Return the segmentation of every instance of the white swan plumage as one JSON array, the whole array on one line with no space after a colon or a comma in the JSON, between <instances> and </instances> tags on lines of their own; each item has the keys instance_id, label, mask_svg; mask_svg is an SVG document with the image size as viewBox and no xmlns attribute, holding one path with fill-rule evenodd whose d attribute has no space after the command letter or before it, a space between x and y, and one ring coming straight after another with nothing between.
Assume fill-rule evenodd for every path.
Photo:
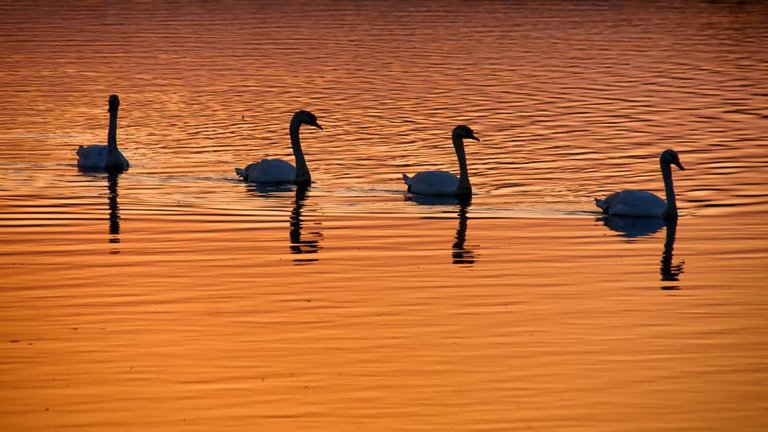
<instances>
[{"instance_id":1,"label":"white swan plumage","mask_svg":"<svg viewBox=\"0 0 768 432\"><path fill-rule=\"evenodd\" d=\"M667 218L676 217L678 213L671 169L671 165L675 165L681 170L685 170L676 151L669 149L661 153L659 160L666 193L666 201L650 192L637 190L626 190L614 193L603 199L595 198L595 204L601 209L603 213L608 215Z\"/></svg>"},{"instance_id":2,"label":"white swan plumage","mask_svg":"<svg viewBox=\"0 0 768 432\"><path fill-rule=\"evenodd\" d=\"M249 164L244 168L235 168L235 173L248 183L294 183L300 185L307 185L311 183L311 176L303 154L299 137L299 132L301 124L307 124L322 130L324 128L319 124L316 115L306 110L298 110L291 119L289 130L293 153L296 160L296 167L289 162L279 159L263 159L259 162Z\"/></svg>"},{"instance_id":3,"label":"white swan plumage","mask_svg":"<svg viewBox=\"0 0 768 432\"><path fill-rule=\"evenodd\" d=\"M110 171L122 171L128 169L130 165L127 159L120 151L117 146L116 132L117 130L117 116L120 103L118 96L113 94L109 97L108 106L108 110L110 116L107 141L107 145L99 145L79 146L76 152L78 156L78 166L85 170Z\"/></svg>"},{"instance_id":4,"label":"white swan plumage","mask_svg":"<svg viewBox=\"0 0 768 432\"><path fill-rule=\"evenodd\" d=\"M472 195L472 190L469 178L466 157L464 149L464 138L480 141L475 135L472 129L465 125L459 125L454 128L452 134L452 140L459 164L460 174L458 178L452 173L444 171L426 171L418 173L412 177L402 173L403 179L408 188L408 192L416 194L427 195Z\"/></svg>"}]
</instances>

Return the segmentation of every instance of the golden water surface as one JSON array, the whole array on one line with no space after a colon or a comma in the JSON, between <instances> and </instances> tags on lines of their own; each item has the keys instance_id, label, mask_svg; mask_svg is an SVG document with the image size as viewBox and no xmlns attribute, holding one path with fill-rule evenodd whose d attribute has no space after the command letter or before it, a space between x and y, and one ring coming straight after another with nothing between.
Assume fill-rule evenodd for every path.
<instances>
[{"instance_id":1,"label":"golden water surface","mask_svg":"<svg viewBox=\"0 0 768 432\"><path fill-rule=\"evenodd\" d=\"M255 2L0 2L0 431L498 431L521 430L586 431L768 431L768 6L763 2L647 1L521 2L481 1L259 1ZM665 148L676 148L687 170L674 172L681 216L677 223L600 217L591 198L629 187L664 194L657 156ZM287 124L296 109L312 110L325 130L302 129L302 142L315 183L308 191L243 185L232 170L267 156L292 159ZM455 124L469 124L483 141L466 144L474 196L470 205L407 196L400 174L432 169L458 171L449 133ZM118 142L133 167L118 177L77 171L76 146L106 142L107 98L114 92L121 97Z\"/></svg>"}]
</instances>

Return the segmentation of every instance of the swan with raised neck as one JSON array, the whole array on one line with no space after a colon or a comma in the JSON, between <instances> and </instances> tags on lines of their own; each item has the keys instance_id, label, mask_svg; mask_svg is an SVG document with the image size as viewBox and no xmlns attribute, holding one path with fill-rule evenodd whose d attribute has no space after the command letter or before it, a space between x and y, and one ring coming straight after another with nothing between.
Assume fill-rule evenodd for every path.
<instances>
[{"instance_id":1,"label":"swan with raised neck","mask_svg":"<svg viewBox=\"0 0 768 432\"><path fill-rule=\"evenodd\" d=\"M601 209L604 214L611 215L645 217L653 217L670 218L677 217L678 212L672 174L671 165L675 165L681 170L685 170L676 151L669 149L662 152L659 159L662 176L664 182L666 197L666 201L652 193L646 191L632 190L626 190L614 193L603 199L595 198L595 204Z\"/></svg>"},{"instance_id":2,"label":"swan with raised neck","mask_svg":"<svg viewBox=\"0 0 768 432\"><path fill-rule=\"evenodd\" d=\"M235 168L235 173L248 183L293 183L299 185L311 185L311 176L302 149L299 134L301 125L306 124L322 130L324 128L319 124L316 115L306 110L298 110L292 117L289 128L289 132L292 149L296 163L295 167L289 162L279 159L263 159L258 162L249 164L244 168Z\"/></svg>"},{"instance_id":3,"label":"swan with raised neck","mask_svg":"<svg viewBox=\"0 0 768 432\"><path fill-rule=\"evenodd\" d=\"M118 148L117 143L117 118L120 101L117 95L114 94L109 97L108 106L108 111L110 115L107 140L107 145L99 145L81 146L77 149L78 161L78 166L82 169L86 170L109 171L124 171L130 166L128 161Z\"/></svg>"},{"instance_id":4,"label":"swan with raised neck","mask_svg":"<svg viewBox=\"0 0 768 432\"><path fill-rule=\"evenodd\" d=\"M466 157L464 146L464 139L471 139L477 141L481 140L475 136L473 129L465 125L459 125L454 128L452 134L452 140L459 166L460 174L458 178L452 173L445 171L426 171L418 173L412 177L402 173L403 179L408 188L408 192L416 194L429 195L439 195L472 196L472 188L470 183Z\"/></svg>"}]
</instances>

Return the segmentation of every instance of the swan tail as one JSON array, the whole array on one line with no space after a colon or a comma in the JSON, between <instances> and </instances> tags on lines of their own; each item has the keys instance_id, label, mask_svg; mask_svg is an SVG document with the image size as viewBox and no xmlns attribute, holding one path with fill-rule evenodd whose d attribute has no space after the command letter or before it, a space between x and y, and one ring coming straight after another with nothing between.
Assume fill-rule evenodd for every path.
<instances>
[{"instance_id":1,"label":"swan tail","mask_svg":"<svg viewBox=\"0 0 768 432\"><path fill-rule=\"evenodd\" d=\"M79 157L84 152L85 148L83 145L79 145L78 150L77 148L76 153Z\"/></svg>"},{"instance_id":2,"label":"swan tail","mask_svg":"<svg viewBox=\"0 0 768 432\"><path fill-rule=\"evenodd\" d=\"M235 171L237 175L244 178L246 175L245 169L241 168L235 168Z\"/></svg>"},{"instance_id":3,"label":"swan tail","mask_svg":"<svg viewBox=\"0 0 768 432\"><path fill-rule=\"evenodd\" d=\"M407 186L407 192L411 193L411 190L412 178L407 175L404 173L402 173L403 180L404 182Z\"/></svg>"},{"instance_id":4,"label":"swan tail","mask_svg":"<svg viewBox=\"0 0 768 432\"><path fill-rule=\"evenodd\" d=\"M595 205L601 209L604 214L608 214L608 207L606 204L605 200L599 199L600 198L594 198L595 204Z\"/></svg>"}]
</instances>

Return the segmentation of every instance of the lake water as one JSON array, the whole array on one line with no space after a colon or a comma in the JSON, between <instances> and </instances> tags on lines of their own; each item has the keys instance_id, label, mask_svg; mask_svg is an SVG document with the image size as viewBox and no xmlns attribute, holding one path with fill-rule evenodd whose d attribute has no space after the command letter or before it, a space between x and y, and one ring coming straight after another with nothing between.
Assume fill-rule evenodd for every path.
<instances>
[{"instance_id":1,"label":"lake water","mask_svg":"<svg viewBox=\"0 0 768 432\"><path fill-rule=\"evenodd\" d=\"M420 431L597 431L764 431L768 422L768 4L748 1L379 2L318 0L279 2L0 2L0 431ZM657 157L666 147L678 150L687 171L673 171L681 215L677 223L601 218L591 199L625 187L664 193ZM241 184L232 169L268 156L292 160L287 123L298 108L314 111L325 130L302 129L302 143L315 184L305 191L289 187L272 190ZM449 134L456 124L469 124L483 141L466 144L474 196L470 206L451 201L427 202L407 195L400 174L430 169L458 170ZM106 142L108 96L114 92L121 97L118 142L133 166L119 177L78 172L75 151L78 145Z\"/></svg>"}]
</instances>

